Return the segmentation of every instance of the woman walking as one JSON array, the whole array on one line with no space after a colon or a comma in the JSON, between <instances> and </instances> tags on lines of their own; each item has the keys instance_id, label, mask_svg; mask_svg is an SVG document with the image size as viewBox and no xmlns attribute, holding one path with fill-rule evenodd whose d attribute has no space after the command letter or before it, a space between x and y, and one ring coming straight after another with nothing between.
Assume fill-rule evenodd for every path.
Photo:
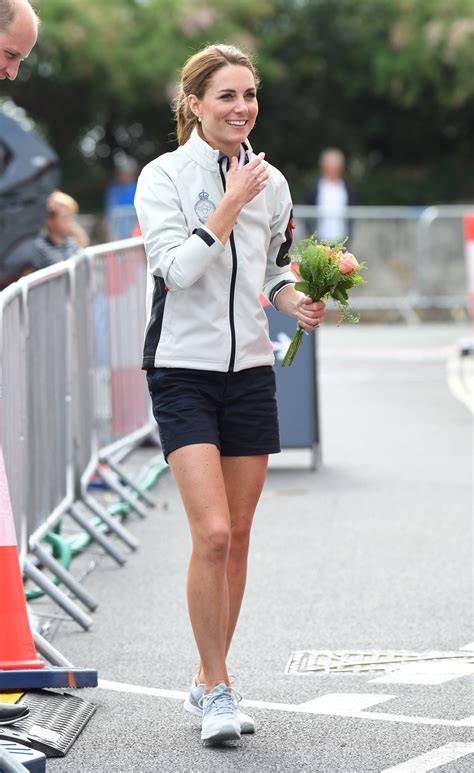
<instances>
[{"instance_id":1,"label":"woman walking","mask_svg":"<svg viewBox=\"0 0 474 773\"><path fill-rule=\"evenodd\" d=\"M279 171L265 162L263 152L255 156L247 139L257 119L257 75L250 58L233 46L210 45L190 58L183 67L176 107L178 149L159 157L146 166L139 178L135 202L149 265L147 302L148 318L143 361L164 452L178 486L187 514L192 540L187 586L189 614L201 661L184 708L202 719L202 740L217 743L254 731L254 721L239 710L240 695L231 687L226 661L244 594L251 523L266 475L268 454L280 452L272 347L259 297L262 291L277 309L296 318L304 330L312 331L324 317L324 306L295 291L288 252L291 245L292 205L287 183Z\"/></svg>"}]
</instances>

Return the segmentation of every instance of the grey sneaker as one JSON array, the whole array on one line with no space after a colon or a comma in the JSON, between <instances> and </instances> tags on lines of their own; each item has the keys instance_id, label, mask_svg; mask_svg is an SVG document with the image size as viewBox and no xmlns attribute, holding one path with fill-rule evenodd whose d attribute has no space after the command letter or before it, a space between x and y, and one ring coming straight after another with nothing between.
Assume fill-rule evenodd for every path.
<instances>
[{"instance_id":1,"label":"grey sneaker","mask_svg":"<svg viewBox=\"0 0 474 773\"><path fill-rule=\"evenodd\" d=\"M237 740L241 738L240 725L236 712L236 704L232 692L225 683L220 683L209 694L204 694L200 700L200 704L202 708L202 723L201 740L215 743L219 743L230 740Z\"/></svg>"},{"instance_id":2,"label":"grey sneaker","mask_svg":"<svg viewBox=\"0 0 474 773\"><path fill-rule=\"evenodd\" d=\"M204 694L204 684L200 684L196 685L195 678L193 678L191 687L188 695L184 703L184 709L202 719L202 709L200 705L200 701ZM238 705L241 699L241 695L235 690L233 690L234 699L237 704L236 713L240 723L240 732L244 734L255 733L255 724L253 718L241 711Z\"/></svg>"}]
</instances>

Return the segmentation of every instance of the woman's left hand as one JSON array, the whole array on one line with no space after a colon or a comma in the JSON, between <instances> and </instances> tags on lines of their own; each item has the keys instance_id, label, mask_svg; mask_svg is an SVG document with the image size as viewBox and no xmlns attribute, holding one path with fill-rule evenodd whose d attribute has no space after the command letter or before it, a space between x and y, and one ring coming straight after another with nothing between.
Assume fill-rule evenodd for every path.
<instances>
[{"instance_id":1,"label":"woman's left hand","mask_svg":"<svg viewBox=\"0 0 474 773\"><path fill-rule=\"evenodd\" d=\"M307 296L303 296L297 301L296 308L296 317L300 327L309 332L314 331L319 325L324 318L326 305L323 301L314 302Z\"/></svg>"}]
</instances>

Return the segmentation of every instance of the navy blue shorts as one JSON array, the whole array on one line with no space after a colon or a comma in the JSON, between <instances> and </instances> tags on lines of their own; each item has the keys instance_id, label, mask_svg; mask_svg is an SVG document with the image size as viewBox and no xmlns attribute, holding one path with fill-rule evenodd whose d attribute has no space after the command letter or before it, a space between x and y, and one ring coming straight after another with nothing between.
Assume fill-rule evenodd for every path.
<instances>
[{"instance_id":1,"label":"navy blue shorts","mask_svg":"<svg viewBox=\"0 0 474 773\"><path fill-rule=\"evenodd\" d=\"M240 456L263 455L280 452L275 376L272 366L262 366L229 373L179 368L156 368L147 370L147 379L165 459L174 450L189 445L204 443L217 445L222 456Z\"/></svg>"}]
</instances>

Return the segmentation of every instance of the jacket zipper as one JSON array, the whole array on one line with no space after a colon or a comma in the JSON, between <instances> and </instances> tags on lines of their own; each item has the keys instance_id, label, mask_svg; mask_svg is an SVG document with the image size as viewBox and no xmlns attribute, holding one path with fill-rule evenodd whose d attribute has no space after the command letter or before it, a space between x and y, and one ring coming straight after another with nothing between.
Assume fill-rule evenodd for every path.
<instances>
[{"instance_id":1,"label":"jacket zipper","mask_svg":"<svg viewBox=\"0 0 474 773\"><path fill-rule=\"evenodd\" d=\"M231 335L231 349L229 365L228 371L230 372L234 370L236 350L236 338L234 312L234 301L236 281L237 271L237 253L233 231L232 231L229 238L232 256L232 268L229 303L229 319ZM222 163L219 164L219 169L224 191L226 191L226 179L222 167ZM229 166L229 160L227 159L227 170Z\"/></svg>"}]
</instances>

